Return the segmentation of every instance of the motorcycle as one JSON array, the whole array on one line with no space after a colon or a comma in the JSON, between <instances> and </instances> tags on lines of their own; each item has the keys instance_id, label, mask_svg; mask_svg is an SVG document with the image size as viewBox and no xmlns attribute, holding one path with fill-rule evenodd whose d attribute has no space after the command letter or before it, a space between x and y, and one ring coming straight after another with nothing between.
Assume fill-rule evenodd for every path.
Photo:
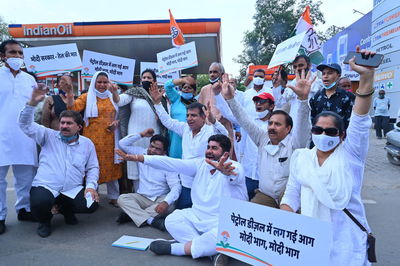
<instances>
[{"instance_id":1,"label":"motorcycle","mask_svg":"<svg viewBox=\"0 0 400 266\"><path fill-rule=\"evenodd\" d=\"M387 157L389 161L390 162L395 165L400 165L400 121L399 121L395 124L394 125L394 129L387 133L386 138L387 136L387 142L385 148L387 152Z\"/></svg>"}]
</instances>

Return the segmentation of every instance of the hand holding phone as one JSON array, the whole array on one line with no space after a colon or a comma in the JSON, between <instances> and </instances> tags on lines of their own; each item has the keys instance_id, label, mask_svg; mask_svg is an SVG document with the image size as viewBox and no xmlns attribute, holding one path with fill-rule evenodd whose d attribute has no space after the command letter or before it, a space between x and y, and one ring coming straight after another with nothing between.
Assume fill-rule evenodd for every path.
<instances>
[{"instance_id":1,"label":"hand holding phone","mask_svg":"<svg viewBox=\"0 0 400 266\"><path fill-rule=\"evenodd\" d=\"M378 54L370 55L366 56L361 53L357 53L357 52L352 51L348 53L343 63L345 64L349 64L349 60L355 57L355 62L357 65L371 67L376 68L381 64L384 57L384 55L382 54Z\"/></svg>"}]
</instances>

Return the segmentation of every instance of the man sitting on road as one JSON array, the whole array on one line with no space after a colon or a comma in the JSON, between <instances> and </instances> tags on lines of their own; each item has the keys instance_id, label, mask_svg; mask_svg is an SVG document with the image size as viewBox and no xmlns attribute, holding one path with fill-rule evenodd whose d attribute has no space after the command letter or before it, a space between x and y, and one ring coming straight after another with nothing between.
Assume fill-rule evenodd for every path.
<instances>
[{"instance_id":1,"label":"man sitting on road","mask_svg":"<svg viewBox=\"0 0 400 266\"><path fill-rule=\"evenodd\" d=\"M217 242L217 236L219 212L220 205L222 198L234 198L244 200L248 200L245 179L242 168L239 163L228 160L231 142L227 136L219 134L211 136L208 140L208 145L205 154L206 159L202 158L183 160L163 156L133 155L119 152L119 155L126 160L142 162L146 165L168 171L183 173L185 177L192 178L193 184L191 194L193 204L192 208L188 208L180 210L176 210L166 218L165 223L166 228L171 235L179 243L174 243L164 240L158 240L151 243L150 250L159 255L191 255L194 259L200 257L216 255L215 243Z\"/></svg>"},{"instance_id":2,"label":"man sitting on road","mask_svg":"<svg viewBox=\"0 0 400 266\"><path fill-rule=\"evenodd\" d=\"M31 98L20 114L19 119L19 124L22 130L26 135L35 140L37 144L41 146L38 171L33 181L30 193L30 202L32 214L39 220L39 226L36 232L42 237L48 237L51 233L52 208L55 204L59 206L59 212L64 215L66 224L76 224L79 222L73 213L91 213L97 210L99 198L97 191L96 192L99 173L99 167L96 153L94 145L90 139L79 135L83 122L81 115L77 112L73 111L63 111L60 115L60 131L53 130L37 124L33 122L35 107L45 96L45 90L37 88L33 90ZM83 186L84 180L86 180L86 187Z\"/></svg>"},{"instance_id":3,"label":"man sitting on road","mask_svg":"<svg viewBox=\"0 0 400 266\"><path fill-rule=\"evenodd\" d=\"M118 223L133 222L139 227L146 223L165 232L164 218L173 208L174 202L178 199L181 189L180 179L177 172L169 172L160 170L141 163L138 164L139 174L139 179L137 192L119 195L118 204L123 211L119 216L117 220ZM138 134L129 135L119 141L121 149L130 154L141 154L166 156L168 149L168 142L166 138L161 135L154 135L154 130L150 128ZM146 153L144 149L131 145L145 137L151 137L149 146Z\"/></svg>"}]
</instances>

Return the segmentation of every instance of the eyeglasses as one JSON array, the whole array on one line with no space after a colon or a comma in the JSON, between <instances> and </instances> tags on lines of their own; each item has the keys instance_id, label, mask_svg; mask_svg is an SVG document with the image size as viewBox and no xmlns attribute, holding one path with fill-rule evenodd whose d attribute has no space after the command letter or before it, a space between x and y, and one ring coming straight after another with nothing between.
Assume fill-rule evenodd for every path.
<instances>
[{"instance_id":1,"label":"eyeglasses","mask_svg":"<svg viewBox=\"0 0 400 266\"><path fill-rule=\"evenodd\" d=\"M312 134L319 135L323 133L324 131L327 136L332 136L330 137L337 136L339 132L340 131L336 128L323 128L319 126L313 126L311 130Z\"/></svg>"},{"instance_id":2,"label":"eyeglasses","mask_svg":"<svg viewBox=\"0 0 400 266\"><path fill-rule=\"evenodd\" d=\"M264 104L268 102L268 99L257 99L253 100L255 102L253 103L260 104Z\"/></svg>"}]
</instances>

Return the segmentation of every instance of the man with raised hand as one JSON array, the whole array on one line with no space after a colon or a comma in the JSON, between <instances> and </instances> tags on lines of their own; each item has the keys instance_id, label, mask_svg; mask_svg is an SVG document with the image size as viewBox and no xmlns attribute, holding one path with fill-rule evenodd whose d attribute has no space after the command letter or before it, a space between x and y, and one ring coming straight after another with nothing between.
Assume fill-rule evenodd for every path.
<instances>
[{"instance_id":1,"label":"man with raised hand","mask_svg":"<svg viewBox=\"0 0 400 266\"><path fill-rule=\"evenodd\" d=\"M213 135L218 134L228 135L228 131L226 129L212 114L210 106L207 108L202 104L196 102L187 106L187 122L181 122L170 117L161 104L162 92L159 91L158 87L154 86L150 88L150 93L154 103L155 109L160 120L163 125L170 130L176 133L182 137L182 159L190 159L204 157L207 145L208 138ZM182 209L191 207L192 203L190 196L190 189L192 186L191 182L192 178L183 177L183 173L180 173L182 184L182 191L175 208ZM205 124L207 119L211 124Z\"/></svg>"},{"instance_id":2,"label":"man with raised hand","mask_svg":"<svg viewBox=\"0 0 400 266\"><path fill-rule=\"evenodd\" d=\"M165 240L158 240L151 243L150 250L159 255L176 255L178 256L189 255L195 259L200 257L216 255L216 248L219 214L219 210L222 198L234 198L242 200L248 200L244 176L243 171L239 163L232 161L228 159L231 146L231 142L227 136L219 134L211 136L208 140L207 150L205 152L205 158L190 159L182 160L163 156L135 155L119 152L119 155L126 160L141 162L152 167L172 172L177 172L182 173L184 177L191 178L192 186L191 194L193 203L193 207L180 210L176 210L166 218L165 223L166 229L177 242L173 242Z\"/></svg>"},{"instance_id":3,"label":"man with raised hand","mask_svg":"<svg viewBox=\"0 0 400 266\"><path fill-rule=\"evenodd\" d=\"M32 213L39 222L37 232L40 237L48 237L51 233L51 220L53 215L51 211L54 205L57 205L60 213L64 215L66 225L67 224L73 225L79 223L74 213L92 213L97 209L98 205L99 197L97 192L99 172L99 167L96 153L94 145L90 139L78 134L81 129L83 124L83 120L79 112L68 110L61 112L60 117L60 130L58 131L39 125L33 122L35 106L45 97L44 84L38 84L41 86L33 90L31 97L21 112L19 118L19 124L22 131L39 145L41 146L41 151L38 171L32 183L32 187L30 191L30 204Z\"/></svg>"},{"instance_id":4,"label":"man with raised hand","mask_svg":"<svg viewBox=\"0 0 400 266\"><path fill-rule=\"evenodd\" d=\"M279 208L279 200L285 189L289 174L289 168L291 156L295 149L306 147L309 137L310 122L309 124L310 109L308 105L308 96L310 92L311 86L315 78L311 81L310 72L301 71L296 73L297 82L295 87L288 85L297 96L296 105L298 109L296 113L297 117L294 125L291 117L284 111L280 110L273 111L269 118L267 130L260 128L246 113L240 106L234 97L234 91L225 78L223 83L222 94L228 104L230 109L241 127L245 129L248 134L258 148L258 160L257 164L259 179L259 189L251 200L252 202L276 208Z\"/></svg>"}]
</instances>

